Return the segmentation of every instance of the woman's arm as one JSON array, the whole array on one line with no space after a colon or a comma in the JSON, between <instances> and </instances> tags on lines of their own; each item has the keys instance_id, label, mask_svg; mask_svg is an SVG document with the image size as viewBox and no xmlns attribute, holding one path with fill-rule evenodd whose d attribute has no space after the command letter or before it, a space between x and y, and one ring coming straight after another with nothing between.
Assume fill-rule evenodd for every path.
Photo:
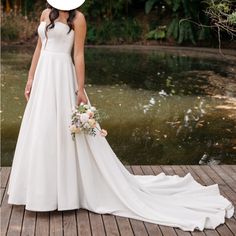
<instances>
[{"instance_id":1,"label":"woman's arm","mask_svg":"<svg viewBox=\"0 0 236 236\"><path fill-rule=\"evenodd\" d=\"M74 50L73 55L75 66L77 83L78 85L77 99L78 105L82 102L87 104L87 100L86 96L84 92L85 72L84 50L84 46L87 28L86 23L85 17L84 16L81 12L77 11L77 13L74 22L75 39L74 40Z\"/></svg>"},{"instance_id":2,"label":"woman's arm","mask_svg":"<svg viewBox=\"0 0 236 236\"><path fill-rule=\"evenodd\" d=\"M42 45L40 37L38 36L37 44L33 55L30 68L28 74L28 78L27 83L25 89L25 96L27 100L28 101L30 94L31 89L34 77L34 74L36 69L40 54L40 52ZM44 9L46 10L43 10L41 15L40 18L40 22L44 20L44 17L48 9Z\"/></svg>"}]
</instances>

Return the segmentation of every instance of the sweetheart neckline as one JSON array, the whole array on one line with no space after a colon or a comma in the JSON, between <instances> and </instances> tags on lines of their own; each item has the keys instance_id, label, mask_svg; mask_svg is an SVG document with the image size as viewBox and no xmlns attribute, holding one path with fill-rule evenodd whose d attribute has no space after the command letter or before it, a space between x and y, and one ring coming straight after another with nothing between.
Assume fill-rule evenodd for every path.
<instances>
[{"instance_id":1,"label":"sweetheart neckline","mask_svg":"<svg viewBox=\"0 0 236 236\"><path fill-rule=\"evenodd\" d=\"M54 23L61 23L61 24L66 26L68 27L70 26L62 22L58 21L54 21ZM40 24L43 23L47 24L47 21L41 21ZM74 29L71 30L74 31Z\"/></svg>"}]
</instances>

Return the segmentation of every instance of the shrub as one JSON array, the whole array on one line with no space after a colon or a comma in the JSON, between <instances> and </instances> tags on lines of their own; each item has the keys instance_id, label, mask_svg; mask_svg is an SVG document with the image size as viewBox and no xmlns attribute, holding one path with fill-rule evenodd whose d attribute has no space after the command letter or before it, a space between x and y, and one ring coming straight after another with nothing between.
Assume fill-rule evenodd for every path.
<instances>
[{"instance_id":1,"label":"shrub","mask_svg":"<svg viewBox=\"0 0 236 236\"><path fill-rule=\"evenodd\" d=\"M124 18L124 17L119 20L115 20L111 21L107 20L97 25L93 24L88 26L87 37L87 42L92 43L96 42L97 43L101 44L102 43L114 43L131 42L136 41L141 38L142 29L138 22L134 19Z\"/></svg>"},{"instance_id":2,"label":"shrub","mask_svg":"<svg viewBox=\"0 0 236 236\"><path fill-rule=\"evenodd\" d=\"M38 21L34 20L30 20L26 17L19 13L16 14L12 12L8 13L6 13L2 14L2 19L1 30L2 40L9 41L23 40L27 40L34 36L36 32L36 28L38 23Z\"/></svg>"}]
</instances>

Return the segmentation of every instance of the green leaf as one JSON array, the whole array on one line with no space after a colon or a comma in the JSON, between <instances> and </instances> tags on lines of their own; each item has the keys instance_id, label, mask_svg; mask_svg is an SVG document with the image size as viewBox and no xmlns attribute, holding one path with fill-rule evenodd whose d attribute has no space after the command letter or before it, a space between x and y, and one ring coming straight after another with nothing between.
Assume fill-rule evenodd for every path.
<instances>
[{"instance_id":1,"label":"green leaf","mask_svg":"<svg viewBox=\"0 0 236 236\"><path fill-rule=\"evenodd\" d=\"M145 13L148 14L149 14L153 7L159 0L148 0L145 4Z\"/></svg>"},{"instance_id":2,"label":"green leaf","mask_svg":"<svg viewBox=\"0 0 236 236\"><path fill-rule=\"evenodd\" d=\"M159 39L164 39L166 36L166 32L164 30L158 29L160 30L157 30L154 37L156 40Z\"/></svg>"},{"instance_id":3,"label":"green leaf","mask_svg":"<svg viewBox=\"0 0 236 236\"><path fill-rule=\"evenodd\" d=\"M179 20L176 18L174 18L171 22L167 30L167 34L166 35L168 39L171 35L173 35L174 39L176 40L178 39L179 31Z\"/></svg>"}]
</instances>

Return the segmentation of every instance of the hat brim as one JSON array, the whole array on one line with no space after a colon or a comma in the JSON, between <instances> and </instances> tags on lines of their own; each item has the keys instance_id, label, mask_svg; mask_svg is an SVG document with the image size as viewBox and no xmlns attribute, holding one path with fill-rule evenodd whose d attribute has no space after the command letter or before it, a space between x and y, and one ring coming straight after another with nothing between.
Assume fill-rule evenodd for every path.
<instances>
[{"instance_id":1,"label":"hat brim","mask_svg":"<svg viewBox=\"0 0 236 236\"><path fill-rule=\"evenodd\" d=\"M67 1L61 0L47 0L48 3L53 7L59 10L72 10L77 8L82 5L85 1L86 0L65 0Z\"/></svg>"}]
</instances>

